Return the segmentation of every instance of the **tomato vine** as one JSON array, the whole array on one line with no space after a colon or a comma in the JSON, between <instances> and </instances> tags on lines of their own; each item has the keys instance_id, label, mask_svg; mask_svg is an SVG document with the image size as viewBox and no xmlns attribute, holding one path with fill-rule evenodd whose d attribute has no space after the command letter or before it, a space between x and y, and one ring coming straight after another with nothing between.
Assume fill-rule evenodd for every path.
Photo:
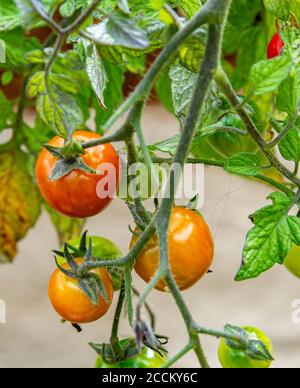
<instances>
[{"instance_id":1,"label":"tomato vine","mask_svg":"<svg viewBox=\"0 0 300 388\"><path fill-rule=\"evenodd\" d=\"M209 365L200 341L200 334L227 340L225 344L232 348L241 350L254 360L271 361L274 359L269 351L259 339L253 340L245 329L227 325L223 331L204 328L195 322L192 312L187 307L170 264L168 233L175 203L175 195L182 175L178 174L178 165L183 167L185 163L202 164L222 168L230 173L257 179L274 187L277 191L269 196L273 203L259 210L250 218L254 225L247 236L241 267L235 279L240 281L256 277L277 263L282 265L293 244L300 246L300 217L289 214L300 204L299 158L299 32L297 21L300 15L293 2L287 2L284 11L277 0L264 0L264 7L283 23L275 39L280 39L279 53L257 63L254 59L249 70L249 83L244 83L241 74L235 76L234 69L242 59L237 47L230 53L228 51L228 25L232 25L232 12L240 12L239 6L231 0L181 1L174 8L172 2L162 1L151 7L153 13L163 14L164 23L157 16L147 32L137 15L131 15L134 2L84 1L78 8L70 1L56 2L53 9L37 0L19 0L9 17L2 20L0 32L13 31L18 22L16 16L28 16L28 9L32 11L34 22L31 24L38 27L41 21L51 29L46 43L26 53L27 62L20 65L24 77L13 126L13 137L9 145L13 150L32 138L24 121L24 111L30 104L28 100L36 100L36 109L44 124L37 122L37 129L45 124L49 135L43 152L53 158L55 163L52 173L45 180L49 185L54 182L58 195L58 182L63 184L66 175L70 185L70 174L76 173L85 177L97 172L84 158L93 147L103 151L109 143L120 143L125 146L129 167L141 161L158 183L159 177L153 163L170 165L165 194L160 202L157 200L155 214L149 213L140 195L133 197L133 203L127 203L130 211L139 229L133 246L125 256L115 259L92 257L92 246L88 246L84 235L79 249L65 245L64 252L54 252L65 257L67 264L58 264L59 271L78 282L78 286L96 307L100 297L107 299L101 282L94 272L104 268L113 271L117 267L122 273L122 284L114 318L109 349L104 346L99 350L104 361L110 361L110 365L127 357L119 339L118 329L121 316L126 301L128 320L137 338L137 351L146 345L157 351L163 351L161 338L154 332L154 317L146 301L151 292L163 280L180 310L190 340L178 354L166 361L165 367L171 366L190 351L194 351L201 367L208 368ZM149 146L145 140L142 123L144 108L158 79L168 73L174 110L181 124L181 134L162 143ZM129 66L125 59L123 65L133 68L142 66L144 74L134 91L122 103L118 97L108 108L105 94L110 66L118 66L112 62L122 61L127 54L132 61ZM133 288L132 273L134 265L154 235L158 237L159 267L141 294ZM79 141L75 131L85 129L90 107L96 107L96 114L104 108L108 109L104 120L96 117L98 130L103 136L96 136ZM259 117L259 97L278 91L268 107L272 113ZM228 155L218 148L218 140L227 140L235 146L245 145L246 150ZM250 10L249 18L254 28L263 18L261 1L257 1ZM155 52L155 58L148 69L139 63L139 57ZM81 84L88 78L95 95L80 95ZM195 144L204 151L204 145L213 153L210 158L195 151ZM281 181L267 175L266 171L273 169L280 175ZM146 307L151 319L151 325L143 318L142 309ZM224 53L235 57L230 66L224 62ZM84 218L83 214L94 215L96 212L62 213ZM76 48L63 54L63 48L66 41ZM48 141L55 132L59 134L61 143ZM51 202L41 190L45 200L57 209L57 197ZM195 58L187 55L197 53L199 71L195 72ZM294 171L287 167L283 160L294 161ZM67 80L61 70L70 67L70 77ZM63 21L58 21L53 17L59 8ZM159 157L156 151L168 152L172 157ZM116 131L113 127L126 114L122 124ZM37 218L36 214L27 222L32 226ZM112 64L106 64L104 57L109 54ZM134 293L139 298L135 307L133 299ZM153 38L158 31L163 37ZM270 138L271 128L277 133ZM63 185L61 192L70 193ZM196 40L199 45L197 52L194 46ZM273 244L275 247L273 251L267 248ZM84 102L80 105L77 99L82 98ZM184 94L184 102L178 95ZM37 150L30 150L36 156ZM108 80L112 83L115 75ZM121 80L125 72L119 75ZM1 6L0 6L0 21L1 21Z\"/></svg>"}]
</instances>

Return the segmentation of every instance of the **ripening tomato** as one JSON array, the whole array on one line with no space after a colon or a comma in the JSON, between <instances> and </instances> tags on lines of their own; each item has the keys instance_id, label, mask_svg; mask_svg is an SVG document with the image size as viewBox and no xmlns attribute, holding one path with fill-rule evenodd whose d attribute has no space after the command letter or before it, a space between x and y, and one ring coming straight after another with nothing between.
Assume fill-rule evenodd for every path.
<instances>
[{"instance_id":1,"label":"ripening tomato","mask_svg":"<svg viewBox=\"0 0 300 388\"><path fill-rule=\"evenodd\" d=\"M253 359L248 356L243 350L239 350L229 347L224 339L221 339L219 347L218 354L220 362L223 368L228 369L267 369L271 367L272 361L262 361ZM242 327L251 335L251 339L261 341L266 347L271 355L273 352L273 347L271 342L269 338L260 330L256 328L250 327Z\"/></svg>"},{"instance_id":2,"label":"ripening tomato","mask_svg":"<svg viewBox=\"0 0 300 388\"><path fill-rule=\"evenodd\" d=\"M285 267L293 274L297 277L300 278L300 247L295 245L294 244L284 262Z\"/></svg>"},{"instance_id":3,"label":"ripening tomato","mask_svg":"<svg viewBox=\"0 0 300 388\"><path fill-rule=\"evenodd\" d=\"M57 162L57 158L44 148L40 154L36 166L36 175L39 188L44 198L50 206L60 213L73 218L84 218L93 216L104 210L112 200L118 186L119 178L119 156L111 144L106 144L87 149L82 158L87 165L101 172L102 169L103 174L94 174L76 170L56 181L49 180L49 177L53 170ZM101 138L99 134L86 131L78 131L73 134L73 138L80 142L84 142ZM64 138L57 136L48 143L56 147L62 147L64 144Z\"/></svg>"},{"instance_id":4,"label":"ripening tomato","mask_svg":"<svg viewBox=\"0 0 300 388\"><path fill-rule=\"evenodd\" d=\"M101 279L108 300L108 304L99 292L99 299L97 307L92 303L88 297L78 286L78 280L68 277L58 269L53 273L49 283L48 292L49 298L53 307L60 316L68 322L80 324L94 322L106 314L113 300L113 285L108 271L104 268L100 268L92 271ZM70 269L67 263L63 264L63 268ZM83 259L76 259L77 263L81 263Z\"/></svg>"},{"instance_id":5,"label":"ripening tomato","mask_svg":"<svg viewBox=\"0 0 300 388\"><path fill-rule=\"evenodd\" d=\"M148 347L144 346L140 354L127 359L123 361L120 361L114 364L108 364L104 362L102 356L99 356L96 361L96 368L159 368L163 366L166 362L166 358L156 352ZM127 339L120 341L121 348L125 347L128 342L132 340Z\"/></svg>"},{"instance_id":6,"label":"ripening tomato","mask_svg":"<svg viewBox=\"0 0 300 388\"><path fill-rule=\"evenodd\" d=\"M267 58L270 59L277 57L281 55L285 45L279 33L277 32L272 38L268 46L267 53Z\"/></svg>"},{"instance_id":7,"label":"ripening tomato","mask_svg":"<svg viewBox=\"0 0 300 388\"><path fill-rule=\"evenodd\" d=\"M198 212L182 207L175 207L172 212L168 234L168 238L170 261L171 270L178 286L182 290L186 290L195 284L209 269L213 261L214 249L213 239L209 228L202 216ZM158 268L159 258L159 250L157 238L158 237L154 236L136 261L135 270L142 279L149 282L156 272ZM168 287L164 281L160 281L156 286L157 290L166 291ZM132 247L139 237L135 236L132 239L131 245Z\"/></svg>"}]
</instances>

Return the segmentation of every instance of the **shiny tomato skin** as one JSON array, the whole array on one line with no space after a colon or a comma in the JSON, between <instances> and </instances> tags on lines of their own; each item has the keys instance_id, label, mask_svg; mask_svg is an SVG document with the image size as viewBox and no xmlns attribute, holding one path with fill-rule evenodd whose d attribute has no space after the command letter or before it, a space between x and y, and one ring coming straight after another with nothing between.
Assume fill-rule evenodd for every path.
<instances>
[{"instance_id":1,"label":"shiny tomato skin","mask_svg":"<svg viewBox=\"0 0 300 388\"><path fill-rule=\"evenodd\" d=\"M56 181L51 181L48 179L54 168L58 160L44 148L38 158L36 165L36 171L37 183L44 198L50 206L60 213L73 218L84 218L93 216L98 214L106 208L112 200L113 195L118 186L119 178L119 156L111 144L106 144L87 149L85 155L82 156L83 161L89 166L98 170L102 163L108 163L113 166L116 172L116 179L111 178L109 185L111 194L100 198L97 194L97 187L101 180L106 178L102 175L93 174L82 171L76 170ZM88 141L101 138L100 134L86 131L79 131L74 133L73 138L79 141ZM50 145L61 148L64 144L64 139L58 136L49 142Z\"/></svg>"},{"instance_id":2,"label":"shiny tomato skin","mask_svg":"<svg viewBox=\"0 0 300 388\"><path fill-rule=\"evenodd\" d=\"M68 277L58 269L52 274L49 284L48 291L48 295L51 303L56 312L65 320L74 323L81 324L93 322L105 315L112 303L114 293L111 278L108 271L104 268L100 268L94 271L99 277L103 284L109 303L106 302L103 297L99 294L99 301L97 306L94 305L83 291L79 288L77 280ZM62 265L66 269L70 269L67 263ZM82 259L77 259L78 263L82 262Z\"/></svg>"},{"instance_id":3,"label":"shiny tomato skin","mask_svg":"<svg viewBox=\"0 0 300 388\"><path fill-rule=\"evenodd\" d=\"M108 364L104 362L103 357L99 356L96 361L96 368L100 369L103 368L159 368L163 366L167 361L167 359L153 350L145 346L144 346L140 354L132 358L127 359L123 361L120 361L114 364ZM125 345L128 340L123 340L119 342L121 346Z\"/></svg>"},{"instance_id":4,"label":"shiny tomato skin","mask_svg":"<svg viewBox=\"0 0 300 388\"><path fill-rule=\"evenodd\" d=\"M277 32L272 38L268 46L267 53L267 57L268 59L272 59L281 55L285 45L279 33Z\"/></svg>"},{"instance_id":5,"label":"shiny tomato skin","mask_svg":"<svg viewBox=\"0 0 300 388\"><path fill-rule=\"evenodd\" d=\"M192 286L207 273L212 263L214 254L214 244L211 232L203 217L197 212L181 207L175 207L172 212L168 234L169 253L171 270L178 286L182 290L186 290ZM149 282L157 271L159 259L159 250L157 238L155 235L138 258L135 265L135 271L144 281ZM167 291L167 285L163 280L156 285L156 289L163 291ZM132 247L137 240L135 235L131 243Z\"/></svg>"},{"instance_id":6,"label":"shiny tomato skin","mask_svg":"<svg viewBox=\"0 0 300 388\"><path fill-rule=\"evenodd\" d=\"M263 361L255 360L249 357L244 351L231 348L227 345L223 338L220 342L218 353L220 363L224 369L267 369L271 367L272 361ZM266 347L271 354L273 353L273 347L271 342L269 338L260 330L256 328L250 327L244 327L243 329L250 333L253 340L260 340Z\"/></svg>"}]
</instances>

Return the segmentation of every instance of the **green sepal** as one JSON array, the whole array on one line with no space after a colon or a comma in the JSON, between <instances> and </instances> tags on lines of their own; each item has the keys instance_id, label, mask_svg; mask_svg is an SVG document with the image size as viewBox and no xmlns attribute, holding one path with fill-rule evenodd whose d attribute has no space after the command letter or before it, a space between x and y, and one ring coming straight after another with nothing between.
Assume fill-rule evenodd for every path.
<instances>
[{"instance_id":1,"label":"green sepal","mask_svg":"<svg viewBox=\"0 0 300 388\"><path fill-rule=\"evenodd\" d=\"M98 172L94 169L88 166L80 157L76 157L75 159L70 159L60 158L57 163L52 172L49 178L49 180L54 181L56 181L71 173L72 171L77 170L86 172L92 174L98 174Z\"/></svg>"}]
</instances>

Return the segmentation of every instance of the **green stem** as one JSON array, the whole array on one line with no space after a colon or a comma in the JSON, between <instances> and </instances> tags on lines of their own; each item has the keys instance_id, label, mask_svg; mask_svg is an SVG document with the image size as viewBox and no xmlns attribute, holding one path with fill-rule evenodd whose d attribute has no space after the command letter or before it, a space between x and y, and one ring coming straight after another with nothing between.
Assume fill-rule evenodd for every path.
<instances>
[{"instance_id":1,"label":"green stem","mask_svg":"<svg viewBox=\"0 0 300 388\"><path fill-rule=\"evenodd\" d=\"M247 111L240 103L236 93L233 88L228 77L221 66L220 66L217 73L215 78L220 88L227 97L233 107L237 112L241 118L253 139L263 153L272 165L284 176L299 187L300 187L300 180L294 176L292 172L283 165L276 157L273 152L268 149L268 145L258 130L252 119Z\"/></svg>"},{"instance_id":2,"label":"green stem","mask_svg":"<svg viewBox=\"0 0 300 388\"><path fill-rule=\"evenodd\" d=\"M169 368L175 364L176 362L182 358L193 349L193 345L192 343L188 343L186 346L173 357L168 360L162 367L163 368Z\"/></svg>"},{"instance_id":3,"label":"green stem","mask_svg":"<svg viewBox=\"0 0 300 388\"><path fill-rule=\"evenodd\" d=\"M293 196L294 195L293 191L283 184L267 176L261 175L263 174L259 174L253 177L253 178L268 184L278 189L283 192L289 196ZM203 158L204 159L198 158L188 158L186 162L189 164L203 164L205 165L224 168L224 163L223 161L219 161L211 160ZM168 164L172 164L173 160L172 158L167 158L153 157L153 163L157 163L161 164L165 163Z\"/></svg>"},{"instance_id":4,"label":"green stem","mask_svg":"<svg viewBox=\"0 0 300 388\"><path fill-rule=\"evenodd\" d=\"M121 315L125 298L125 284L123 279L122 283L119 296L118 303L117 305L113 323L111 336L110 341L115 357L119 360L123 360L124 356L122 349L119 342L118 333Z\"/></svg>"},{"instance_id":5,"label":"green stem","mask_svg":"<svg viewBox=\"0 0 300 388\"><path fill-rule=\"evenodd\" d=\"M287 135L294 125L297 119L297 114L296 116L292 116L289 121L285 128L282 130L281 131L272 141L267 144L267 149L272 149L278 145Z\"/></svg>"},{"instance_id":6,"label":"green stem","mask_svg":"<svg viewBox=\"0 0 300 388\"><path fill-rule=\"evenodd\" d=\"M134 316L134 311L132 299L132 283L131 266L130 268L126 268L124 274L125 283L126 301L127 310L128 320L131 327L133 326Z\"/></svg>"}]
</instances>

